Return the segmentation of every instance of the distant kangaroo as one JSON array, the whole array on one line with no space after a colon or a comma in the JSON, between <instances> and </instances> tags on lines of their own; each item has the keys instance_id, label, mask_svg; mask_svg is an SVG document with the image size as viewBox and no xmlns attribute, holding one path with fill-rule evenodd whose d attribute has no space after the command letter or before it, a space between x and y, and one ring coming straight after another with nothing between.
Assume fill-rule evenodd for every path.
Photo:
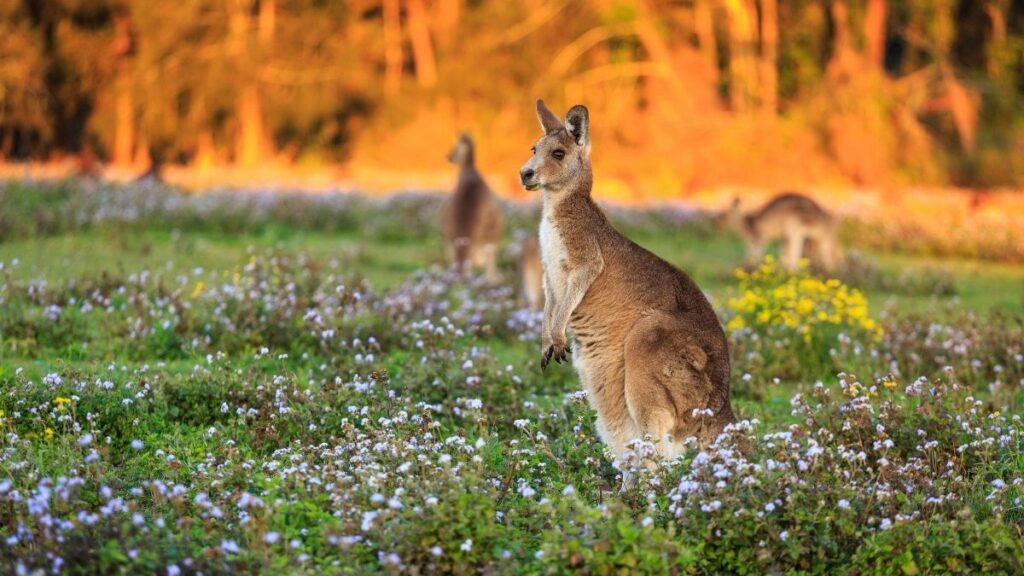
<instances>
[{"instance_id":1,"label":"distant kangaroo","mask_svg":"<svg viewBox=\"0 0 1024 576\"><path fill-rule=\"evenodd\" d=\"M545 369L551 359L560 363L570 351L565 329L571 328L575 340L572 360L597 415L597 431L618 459L627 454L629 442L650 434L661 456L670 458L682 452L682 440L693 435L704 445L711 443L727 424L734 421L729 392L730 364L726 336L707 298L687 275L617 232L591 197L593 179L590 159L589 116L586 108L578 105L569 110L564 124L539 100L536 109L544 134L533 147L533 155L519 173L526 190L542 190L543 209L539 233L543 264L545 301L541 364Z\"/></svg>"},{"instance_id":2,"label":"distant kangaroo","mask_svg":"<svg viewBox=\"0 0 1024 576\"><path fill-rule=\"evenodd\" d=\"M520 271L522 283L522 292L524 300L530 309L537 311L544 309L543 272L539 242L536 234L530 234L524 238L521 246L520 263Z\"/></svg>"},{"instance_id":3,"label":"distant kangaroo","mask_svg":"<svg viewBox=\"0 0 1024 576\"><path fill-rule=\"evenodd\" d=\"M768 243L781 240L784 244L782 262L788 270L795 270L801 258L808 257L814 252L817 262L827 270L833 270L841 257L838 242L838 221L831 214L810 198L801 194L791 192L778 195L753 214L744 215L741 210L739 198L734 199L731 205L719 218L719 224L735 229L746 241L749 264L761 261Z\"/></svg>"},{"instance_id":4,"label":"distant kangaroo","mask_svg":"<svg viewBox=\"0 0 1024 576\"><path fill-rule=\"evenodd\" d=\"M469 266L485 269L487 279L492 282L497 281L497 247L502 234L504 219L499 203L475 167L474 143L468 134L462 134L449 155L449 161L459 167L459 174L454 194L442 209L442 228L446 243L448 258L461 274Z\"/></svg>"}]
</instances>

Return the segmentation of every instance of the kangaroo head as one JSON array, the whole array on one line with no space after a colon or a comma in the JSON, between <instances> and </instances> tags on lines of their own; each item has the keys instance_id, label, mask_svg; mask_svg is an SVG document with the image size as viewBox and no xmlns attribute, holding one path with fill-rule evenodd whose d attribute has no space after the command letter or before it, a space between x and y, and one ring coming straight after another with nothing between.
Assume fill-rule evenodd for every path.
<instances>
[{"instance_id":1,"label":"kangaroo head","mask_svg":"<svg viewBox=\"0 0 1024 576\"><path fill-rule=\"evenodd\" d=\"M533 145L531 157L520 171L520 179L525 188L531 191L540 189L551 192L558 192L575 187L584 182L588 184L591 173L590 158L589 115L586 107L579 105L572 107L567 114L564 124L545 106L542 100L537 100L537 113L544 135Z\"/></svg>"},{"instance_id":2,"label":"kangaroo head","mask_svg":"<svg viewBox=\"0 0 1024 576\"><path fill-rule=\"evenodd\" d=\"M738 230L741 228L744 215L741 209L741 203L739 197L734 197L728 208L719 213L715 220L716 225L718 229L730 228Z\"/></svg>"},{"instance_id":3,"label":"kangaroo head","mask_svg":"<svg viewBox=\"0 0 1024 576\"><path fill-rule=\"evenodd\" d=\"M462 133L454 146L448 156L448 161L453 164L463 166L468 165L472 165L474 160L474 143L472 137L467 133Z\"/></svg>"}]
</instances>

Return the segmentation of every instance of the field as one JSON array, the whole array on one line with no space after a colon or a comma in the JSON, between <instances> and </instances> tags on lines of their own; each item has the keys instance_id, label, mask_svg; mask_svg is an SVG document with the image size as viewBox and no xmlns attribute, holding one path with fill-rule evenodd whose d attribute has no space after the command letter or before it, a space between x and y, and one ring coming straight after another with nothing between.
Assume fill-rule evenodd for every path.
<instances>
[{"instance_id":1,"label":"field","mask_svg":"<svg viewBox=\"0 0 1024 576\"><path fill-rule=\"evenodd\" d=\"M515 276L516 236L533 229L536 206L509 205L501 284L488 287L481 278L460 279L444 268L436 225L439 197L410 193L376 201L358 196L245 193L186 196L156 188L7 183L0 190L0 573L366 573L827 573L831 574L1020 573L1024 570L1024 422L1024 269L1017 263L857 251L864 225L849 223L847 265L831 280L807 270L786 276L769 260L749 272L736 272L744 251L738 239L715 229L707 215L678 209L610 210L616 224L637 242L689 272L708 293L728 330L733 358L733 405L744 420L706 451L696 448L652 474L640 462L651 446L637 445L637 461L615 466L594 434L593 414L570 366L539 367L539 314L521 309ZM638 486L621 492L621 466L637 468Z\"/></svg>"}]
</instances>

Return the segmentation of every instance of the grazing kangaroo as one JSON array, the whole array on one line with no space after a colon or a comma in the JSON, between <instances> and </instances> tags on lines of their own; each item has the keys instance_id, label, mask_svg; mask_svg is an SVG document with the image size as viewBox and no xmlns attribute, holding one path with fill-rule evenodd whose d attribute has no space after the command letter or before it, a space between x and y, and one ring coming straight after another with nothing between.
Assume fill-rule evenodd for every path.
<instances>
[{"instance_id":1,"label":"grazing kangaroo","mask_svg":"<svg viewBox=\"0 0 1024 576\"><path fill-rule=\"evenodd\" d=\"M724 331L704 294L687 275L617 232L591 197L593 179L590 159L589 116L585 106L573 106L563 123L539 100L536 109L544 134L533 146L533 155L519 173L526 190L541 190L543 205L539 236L543 263L545 301L541 364L545 369L552 358L559 364L570 351L565 329L571 328L574 338L573 363L597 416L597 431L618 459L626 455L631 441L650 435L662 457L671 458L682 452L682 440L693 435L706 446L734 419L730 403L728 347Z\"/></svg>"},{"instance_id":2,"label":"grazing kangaroo","mask_svg":"<svg viewBox=\"0 0 1024 576\"><path fill-rule=\"evenodd\" d=\"M469 135L463 133L449 155L449 161L459 167L459 174L454 194L442 209L442 228L446 243L448 258L461 274L469 266L485 269L488 281L493 282L497 280L497 250L504 223L504 218L498 201L475 167L474 143Z\"/></svg>"},{"instance_id":3,"label":"grazing kangaroo","mask_svg":"<svg viewBox=\"0 0 1024 576\"><path fill-rule=\"evenodd\" d=\"M520 269L522 284L522 293L525 301L529 308L536 311L544 310L543 272L538 235L530 234L524 238L521 246L520 263Z\"/></svg>"},{"instance_id":4,"label":"grazing kangaroo","mask_svg":"<svg viewBox=\"0 0 1024 576\"><path fill-rule=\"evenodd\" d=\"M833 270L841 257L838 242L838 220L811 198L797 193L785 193L775 197L759 210L746 216L741 211L739 198L735 198L730 207L719 217L719 224L737 230L747 244L748 263L755 263L760 261L768 244L775 241L782 241L784 245L782 263L789 270L796 269L801 258L810 256L813 251L816 262L827 270Z\"/></svg>"}]
</instances>

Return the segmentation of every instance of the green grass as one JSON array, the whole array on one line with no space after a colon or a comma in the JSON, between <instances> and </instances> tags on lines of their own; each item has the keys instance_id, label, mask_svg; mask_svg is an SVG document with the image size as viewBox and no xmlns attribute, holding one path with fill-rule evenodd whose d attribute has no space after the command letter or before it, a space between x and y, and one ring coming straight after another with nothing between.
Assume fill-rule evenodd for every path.
<instances>
[{"instance_id":1,"label":"green grass","mask_svg":"<svg viewBox=\"0 0 1024 576\"><path fill-rule=\"evenodd\" d=\"M1006 265L868 253L843 280L863 289L887 334L882 341L848 329L849 346L833 332L816 333L812 350L772 325L731 334L733 406L740 417L760 420L749 432L735 432L736 452L688 452L681 463L642 475L638 487L620 492L620 477L597 437L592 410L570 395L580 387L571 366L540 367L536 327L507 323L516 313L514 256L503 253L504 286L485 286L478 278L459 282L441 272L443 248L435 235L403 230L398 216L375 214L388 233L310 229L278 221L234 234L196 223L177 232L161 223L12 238L1 243L0 340L0 541L16 535L18 522L34 538L0 548L0 572L51 565L58 556L72 573L167 573L172 565L184 570L345 574L390 571L394 559L425 572L556 573L575 569L597 573L847 573L884 572L937 563L977 572L1011 572L1024 556L1020 543L1022 509L1012 482L1024 474L1024 436L1010 414L1022 404L1024 269ZM724 316L744 249L736 238L682 227L630 231L634 240L688 272L712 297ZM44 518L72 522L67 534L57 539L34 509L2 487L5 479L22 495L50 494L43 478L80 479L81 484L49 498ZM696 463L703 457L732 471L727 483ZM914 392L918 375L936 392ZM122 498L126 509L111 511L110 498ZM781 431L790 439L763 439ZM940 536L948 547L929 547ZM147 269L148 280L129 279Z\"/></svg>"},{"instance_id":2,"label":"green grass","mask_svg":"<svg viewBox=\"0 0 1024 576\"><path fill-rule=\"evenodd\" d=\"M173 233L168 231L107 231L0 242L0 261L8 263L17 258L20 262L12 276L25 280L43 278L53 281L96 275L102 272L119 273L165 270L178 274L190 273L194 268L229 270L245 262L250 249L302 252L325 264L336 259L344 268L367 278L379 289L391 288L414 272L432 264L443 264L443 249L438 238L399 240L368 240L355 233L329 234L276 226L262 234ZM912 274L944 269L954 280L957 302L965 308L981 311L1021 312L1024 308L1024 267L1008 264L953 259L919 258L886 254L869 254L864 257L877 266L881 275ZM632 234L634 241L687 272L705 291L718 298L724 297L735 283L731 272L743 262L743 244L728 235L700 236L681 231L676 234ZM927 310L952 297L879 290L869 286L862 288L878 310L887 305L899 310ZM515 282L513 265L506 261L505 276L510 283Z\"/></svg>"}]
</instances>

